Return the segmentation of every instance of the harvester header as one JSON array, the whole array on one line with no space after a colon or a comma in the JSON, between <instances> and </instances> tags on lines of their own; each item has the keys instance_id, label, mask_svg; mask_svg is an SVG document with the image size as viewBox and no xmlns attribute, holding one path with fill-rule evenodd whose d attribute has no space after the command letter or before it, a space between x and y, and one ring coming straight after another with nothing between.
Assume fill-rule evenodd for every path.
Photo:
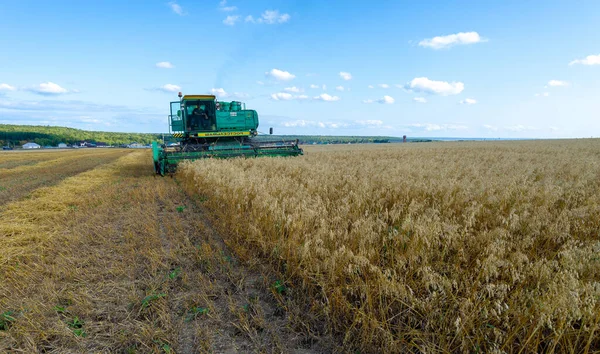
<instances>
[{"instance_id":1,"label":"harvester header","mask_svg":"<svg viewBox=\"0 0 600 354\"><path fill-rule=\"evenodd\" d=\"M252 138L259 134L257 130L259 124L258 115L255 110L247 109L244 103L237 101L218 101L214 95L183 95L179 92L179 101L170 102L169 127L170 132L177 142L168 146L153 142L153 154L155 173L163 175L174 172L178 161L208 158L255 157L262 156L293 156L302 155L303 151L298 145L298 140L292 141L258 141Z\"/></svg>"}]
</instances>

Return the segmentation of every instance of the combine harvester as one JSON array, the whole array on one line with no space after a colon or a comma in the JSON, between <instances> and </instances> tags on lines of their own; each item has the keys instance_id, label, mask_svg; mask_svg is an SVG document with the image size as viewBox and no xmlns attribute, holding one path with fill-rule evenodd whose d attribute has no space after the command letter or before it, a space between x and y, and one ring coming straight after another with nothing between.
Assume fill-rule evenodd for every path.
<instances>
[{"instance_id":1,"label":"combine harvester","mask_svg":"<svg viewBox=\"0 0 600 354\"><path fill-rule=\"evenodd\" d=\"M228 102L219 102L214 95L188 95L182 96L181 91L178 96L181 100L170 103L169 127L171 133L179 142L174 146L159 145L156 141L152 143L154 166L156 174L164 175L175 172L177 164L183 160L194 160L208 158L254 157L263 156L293 156L302 155L303 151L298 145L298 140L292 141L256 141L252 138L258 134L257 129L259 124L257 112L253 110L246 110L245 104L236 101Z\"/></svg>"}]
</instances>

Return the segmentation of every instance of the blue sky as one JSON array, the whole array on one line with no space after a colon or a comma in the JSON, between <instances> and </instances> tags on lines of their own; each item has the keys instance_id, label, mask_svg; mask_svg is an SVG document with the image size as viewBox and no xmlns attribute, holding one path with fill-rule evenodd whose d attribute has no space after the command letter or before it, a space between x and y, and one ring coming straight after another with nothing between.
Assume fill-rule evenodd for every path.
<instances>
[{"instance_id":1,"label":"blue sky","mask_svg":"<svg viewBox=\"0 0 600 354\"><path fill-rule=\"evenodd\" d=\"M261 123L259 130L266 132L271 125L277 134L431 136L436 137L579 137L600 136L600 1L592 1L358 1L234 1L151 1L38 1L0 1L0 123L58 125L94 130L138 132L167 132L168 101L176 100L177 90L186 94L215 93L222 100L240 100L258 111Z\"/></svg>"}]
</instances>

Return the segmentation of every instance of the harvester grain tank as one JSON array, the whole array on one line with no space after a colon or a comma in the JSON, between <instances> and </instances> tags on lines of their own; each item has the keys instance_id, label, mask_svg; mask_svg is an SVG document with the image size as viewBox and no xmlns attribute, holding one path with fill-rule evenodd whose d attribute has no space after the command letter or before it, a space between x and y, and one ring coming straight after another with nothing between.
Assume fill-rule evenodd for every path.
<instances>
[{"instance_id":1,"label":"harvester grain tank","mask_svg":"<svg viewBox=\"0 0 600 354\"><path fill-rule=\"evenodd\" d=\"M255 157L264 156L293 156L302 155L303 151L298 145L298 140L292 141L259 141L255 138L258 134L257 128L259 124L258 115L255 110L246 109L242 102L234 101L229 102L217 101L215 95L183 95L179 92L179 101L170 102L169 130L178 143L166 145L153 142L152 147L155 172L161 175L174 172L178 163L184 160L193 160L207 158Z\"/></svg>"}]
</instances>

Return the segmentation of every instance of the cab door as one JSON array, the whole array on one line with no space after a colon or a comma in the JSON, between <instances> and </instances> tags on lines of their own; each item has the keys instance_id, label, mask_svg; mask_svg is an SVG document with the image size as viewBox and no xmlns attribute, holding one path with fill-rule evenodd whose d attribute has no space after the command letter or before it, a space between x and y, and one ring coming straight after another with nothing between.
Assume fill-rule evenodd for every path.
<instances>
[{"instance_id":1,"label":"cab door","mask_svg":"<svg viewBox=\"0 0 600 354\"><path fill-rule=\"evenodd\" d=\"M171 108L169 117L170 123L170 130L173 132L183 132L184 128L183 111L181 110L181 106L180 102L171 102Z\"/></svg>"}]
</instances>

